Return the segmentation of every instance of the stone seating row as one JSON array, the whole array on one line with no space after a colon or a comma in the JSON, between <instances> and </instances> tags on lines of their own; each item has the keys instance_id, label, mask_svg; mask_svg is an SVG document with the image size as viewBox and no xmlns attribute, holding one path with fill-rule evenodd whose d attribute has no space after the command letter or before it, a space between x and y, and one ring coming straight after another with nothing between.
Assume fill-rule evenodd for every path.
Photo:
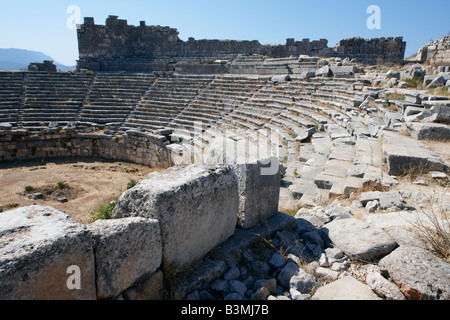
<instances>
[{"instance_id":1,"label":"stone seating row","mask_svg":"<svg viewBox=\"0 0 450 320\"><path fill-rule=\"evenodd\" d=\"M21 99L22 92L23 74L18 72L0 72L0 122L8 122L14 124L18 122L18 116L20 111L21 105L22 100Z\"/></svg>"}]
</instances>

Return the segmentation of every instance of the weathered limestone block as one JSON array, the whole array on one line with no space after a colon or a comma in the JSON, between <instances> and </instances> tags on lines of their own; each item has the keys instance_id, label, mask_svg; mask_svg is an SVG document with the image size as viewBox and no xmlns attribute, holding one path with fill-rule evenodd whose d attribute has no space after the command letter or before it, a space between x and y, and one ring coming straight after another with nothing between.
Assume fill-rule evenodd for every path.
<instances>
[{"instance_id":1,"label":"weathered limestone block","mask_svg":"<svg viewBox=\"0 0 450 320\"><path fill-rule=\"evenodd\" d=\"M272 77L271 81L275 83L283 82L287 82L291 80L291 79L289 75L277 75Z\"/></svg>"},{"instance_id":2,"label":"weathered limestone block","mask_svg":"<svg viewBox=\"0 0 450 320\"><path fill-rule=\"evenodd\" d=\"M314 296L311 298L314 300L381 300L368 286L360 282L351 276L348 276L333 282L322 287L318 289Z\"/></svg>"},{"instance_id":3,"label":"weathered limestone block","mask_svg":"<svg viewBox=\"0 0 450 320\"><path fill-rule=\"evenodd\" d=\"M410 131L413 138L420 140L426 139L435 140L450 140L450 127L444 124L430 123L418 123L412 122L407 124L407 127Z\"/></svg>"},{"instance_id":4,"label":"weathered limestone block","mask_svg":"<svg viewBox=\"0 0 450 320\"><path fill-rule=\"evenodd\" d=\"M331 77L333 73L328 65L326 65L316 70L315 75L317 77Z\"/></svg>"},{"instance_id":5,"label":"weathered limestone block","mask_svg":"<svg viewBox=\"0 0 450 320\"><path fill-rule=\"evenodd\" d=\"M125 219L107 220L99 220L89 226L93 238L96 268L97 295L99 299L114 297L134 284L137 280L146 275L154 272L160 267L162 258L162 249L159 222L153 219L135 218L123 218Z\"/></svg>"},{"instance_id":6,"label":"weathered limestone block","mask_svg":"<svg viewBox=\"0 0 450 320\"><path fill-rule=\"evenodd\" d=\"M378 263L383 274L387 273L396 283L407 299L412 300L428 299L435 300L448 300L450 297L450 268L448 264L424 249L408 246L401 246Z\"/></svg>"},{"instance_id":7,"label":"weathered limestone block","mask_svg":"<svg viewBox=\"0 0 450 320\"><path fill-rule=\"evenodd\" d=\"M369 268L370 270L367 275L365 280L367 285L375 292L380 296L388 300L405 300L404 296L396 285L385 278L377 271L378 267Z\"/></svg>"},{"instance_id":8,"label":"weathered limestone block","mask_svg":"<svg viewBox=\"0 0 450 320\"><path fill-rule=\"evenodd\" d=\"M352 66L331 66L330 68L332 73L334 77L341 78L354 78L355 76L356 71L356 67Z\"/></svg>"},{"instance_id":9,"label":"weathered limestone block","mask_svg":"<svg viewBox=\"0 0 450 320\"><path fill-rule=\"evenodd\" d=\"M267 220L278 212L279 199L280 195L280 169L273 172L263 173L269 167L260 161L254 161L250 163L233 165L233 169L238 178L239 194L239 201L238 224L241 227L247 229L259 226L264 225ZM278 163L277 159L273 158L269 162L274 162Z\"/></svg>"},{"instance_id":10,"label":"weathered limestone block","mask_svg":"<svg viewBox=\"0 0 450 320\"><path fill-rule=\"evenodd\" d=\"M147 279L143 280L136 285L129 289L125 291L126 298L129 300L143 300L147 301L152 300L163 300L163 273L160 269L155 272Z\"/></svg>"},{"instance_id":11,"label":"weathered limestone block","mask_svg":"<svg viewBox=\"0 0 450 320\"><path fill-rule=\"evenodd\" d=\"M0 299L9 300L89 300L96 299L95 270L93 247L89 231L83 226L74 222L64 213L53 208L37 206L29 206L2 213L0 217ZM80 276L79 283L76 278L78 270ZM69 268L75 265L75 269Z\"/></svg>"},{"instance_id":12,"label":"weathered limestone block","mask_svg":"<svg viewBox=\"0 0 450 320\"><path fill-rule=\"evenodd\" d=\"M397 133L383 131L382 135L383 143L383 151L387 159L388 167L388 173L391 175L399 175L404 174L411 170L419 170L424 172L431 171L443 171L447 170L447 166L440 156L421 142Z\"/></svg>"},{"instance_id":13,"label":"weathered limestone block","mask_svg":"<svg viewBox=\"0 0 450 320\"><path fill-rule=\"evenodd\" d=\"M238 183L236 177L230 169L225 167L190 166L183 168L171 168L162 173L153 173L145 180L121 195L113 212L113 218L132 217L144 217L158 220L160 224L163 255L163 265L167 266L174 265L178 267L187 265L202 257L213 248L223 242L233 234L235 229L239 204Z\"/></svg>"},{"instance_id":14,"label":"weathered limestone block","mask_svg":"<svg viewBox=\"0 0 450 320\"><path fill-rule=\"evenodd\" d=\"M251 228L265 224L266 220L274 215L278 212L278 208L280 191L280 165L277 156L271 156L271 150L251 144L247 141L243 140L236 142L231 139L223 137L224 138L216 138L209 146L208 153L205 160L210 164L220 164L230 166L237 178L239 191L239 202L238 225L243 228Z\"/></svg>"},{"instance_id":15,"label":"weathered limestone block","mask_svg":"<svg viewBox=\"0 0 450 320\"><path fill-rule=\"evenodd\" d=\"M388 254L397 247L397 242L382 230L371 226L360 220L352 218L346 219L337 219L323 226L328 230L328 235L331 241L334 245L353 259L366 261L370 261L376 258L382 257Z\"/></svg>"}]
</instances>

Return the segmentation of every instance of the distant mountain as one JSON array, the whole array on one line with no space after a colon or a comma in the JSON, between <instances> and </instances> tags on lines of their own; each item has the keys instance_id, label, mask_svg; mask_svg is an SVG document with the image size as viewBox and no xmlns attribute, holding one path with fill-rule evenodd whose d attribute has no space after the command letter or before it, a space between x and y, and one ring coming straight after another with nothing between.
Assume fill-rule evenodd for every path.
<instances>
[{"instance_id":1,"label":"distant mountain","mask_svg":"<svg viewBox=\"0 0 450 320\"><path fill-rule=\"evenodd\" d=\"M45 60L52 60L60 71L68 71L72 70L76 68L76 66L67 66L59 63L49 56L41 52L34 51L21 49L0 49L0 70L17 70L28 69L29 64L32 62L36 62L41 63Z\"/></svg>"}]
</instances>

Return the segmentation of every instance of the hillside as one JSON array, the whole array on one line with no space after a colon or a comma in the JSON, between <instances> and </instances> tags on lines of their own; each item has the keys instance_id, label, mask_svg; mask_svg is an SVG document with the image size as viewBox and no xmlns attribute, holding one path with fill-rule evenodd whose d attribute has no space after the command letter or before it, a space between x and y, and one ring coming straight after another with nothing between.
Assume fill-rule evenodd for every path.
<instances>
[{"instance_id":1,"label":"hillside","mask_svg":"<svg viewBox=\"0 0 450 320\"><path fill-rule=\"evenodd\" d=\"M45 60L50 60L54 61L53 58L41 52L34 51L21 49L0 49L0 70L19 70L28 68L29 63L34 62L41 62ZM75 68L75 66L67 66L59 63L55 61L57 68L62 71L67 71L71 70Z\"/></svg>"}]
</instances>

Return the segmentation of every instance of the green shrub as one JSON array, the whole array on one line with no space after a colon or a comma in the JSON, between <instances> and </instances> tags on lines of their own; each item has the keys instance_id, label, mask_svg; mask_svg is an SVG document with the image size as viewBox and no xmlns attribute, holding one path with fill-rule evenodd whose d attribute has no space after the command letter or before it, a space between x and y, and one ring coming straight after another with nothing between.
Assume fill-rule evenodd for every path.
<instances>
[{"instance_id":1,"label":"green shrub","mask_svg":"<svg viewBox=\"0 0 450 320\"><path fill-rule=\"evenodd\" d=\"M64 181L59 181L57 184L58 188L62 190L67 188L70 186Z\"/></svg>"},{"instance_id":2,"label":"green shrub","mask_svg":"<svg viewBox=\"0 0 450 320\"><path fill-rule=\"evenodd\" d=\"M137 182L135 180L131 180L127 185L127 190L133 188L135 185L136 187Z\"/></svg>"},{"instance_id":3,"label":"green shrub","mask_svg":"<svg viewBox=\"0 0 450 320\"><path fill-rule=\"evenodd\" d=\"M25 188L24 188L26 192L33 192L34 191L34 187L30 186L25 186Z\"/></svg>"},{"instance_id":4,"label":"green shrub","mask_svg":"<svg viewBox=\"0 0 450 320\"><path fill-rule=\"evenodd\" d=\"M94 222L98 220L105 220L112 219L112 212L114 209L116 205L115 201L101 206L95 210L93 215L92 222Z\"/></svg>"}]
</instances>

